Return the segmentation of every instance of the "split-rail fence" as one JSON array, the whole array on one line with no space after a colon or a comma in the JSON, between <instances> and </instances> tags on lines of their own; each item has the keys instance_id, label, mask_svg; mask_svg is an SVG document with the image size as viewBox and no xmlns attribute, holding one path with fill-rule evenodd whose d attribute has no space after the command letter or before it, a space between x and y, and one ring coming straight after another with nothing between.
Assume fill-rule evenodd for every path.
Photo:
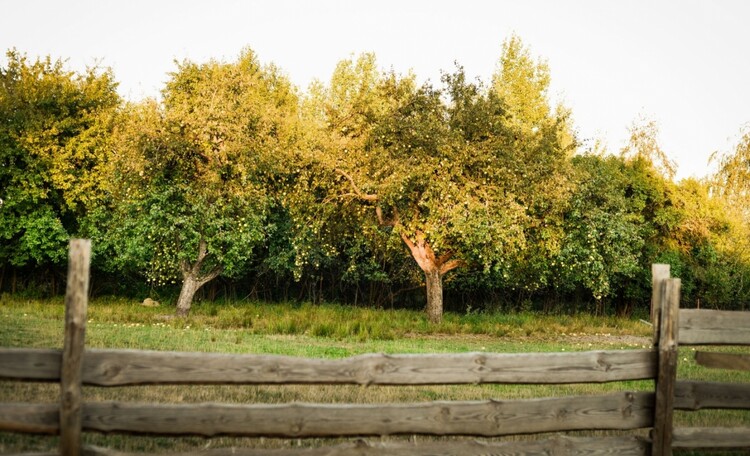
<instances>
[{"instance_id":1,"label":"split-rail fence","mask_svg":"<svg viewBox=\"0 0 750 456\"><path fill-rule=\"evenodd\" d=\"M355 439L325 447L273 449L234 448L195 452L213 455L382 455L579 454L670 455L673 449L726 448L750 449L750 428L675 428L672 422L673 410L726 409L750 409L750 384L677 381L678 345L750 345L750 312L679 309L680 279L669 278L668 265L654 265L652 311L655 331L653 349L519 354L477 353L409 355L371 354L332 360L263 355L238 355L124 350L84 349L90 244L87 240L72 240L66 297L65 337L63 350L45 349L0 348L0 380L59 382L61 390L59 404L0 403L0 432L59 434L60 448L47 454L112 456L124 454L109 449L82 445L82 432L214 436L219 435L294 438L384 436L388 435L477 436L476 440L424 439L418 443ZM560 384L616 382L654 379L654 391L622 391L600 395L519 400L449 401L382 404L170 404L82 401L82 385L117 386L156 384L346 384L375 385L512 384ZM750 370L750 356L700 351L695 358L701 366ZM548 433L534 440L499 441L485 437ZM614 435L570 436L564 431L619 430Z\"/></svg>"}]
</instances>

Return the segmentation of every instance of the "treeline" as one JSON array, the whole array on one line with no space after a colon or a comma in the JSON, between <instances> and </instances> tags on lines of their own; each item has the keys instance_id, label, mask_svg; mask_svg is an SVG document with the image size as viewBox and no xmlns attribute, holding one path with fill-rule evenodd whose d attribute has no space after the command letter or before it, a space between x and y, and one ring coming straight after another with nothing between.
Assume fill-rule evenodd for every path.
<instances>
[{"instance_id":1,"label":"treeline","mask_svg":"<svg viewBox=\"0 0 750 456\"><path fill-rule=\"evenodd\" d=\"M516 36L504 42L497 70L490 82L468 80L461 66L444 74L440 83L418 84L415 77L381 70L370 53L338 63L328 83L313 83L305 93L295 88L279 68L261 63L250 49L243 52L235 62L179 63L158 99L127 103L118 96L113 73L95 68L77 74L51 58L32 61L13 49L0 76L0 292L52 295L63 292L67 242L73 236L93 239L93 294L151 295L176 300L177 314L186 315L195 296L275 300L334 301L355 305L425 307L431 321L439 321L444 309L458 311L540 308L552 311L630 312L649 307L651 263L670 263L674 275L683 279L683 305L744 309L750 300L750 257L746 197L750 137L741 138L735 151L720 160L720 173L710 179L673 182L674 166L659 147L657 125L646 121L632 125L629 146L613 154L578 139L568 109L548 102L549 70L543 61L534 59Z\"/></svg>"}]
</instances>

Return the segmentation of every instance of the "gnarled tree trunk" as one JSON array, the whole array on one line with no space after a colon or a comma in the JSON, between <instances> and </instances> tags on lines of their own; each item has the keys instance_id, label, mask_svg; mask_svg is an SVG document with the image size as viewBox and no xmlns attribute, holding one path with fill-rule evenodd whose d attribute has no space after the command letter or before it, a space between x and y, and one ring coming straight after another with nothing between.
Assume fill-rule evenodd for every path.
<instances>
[{"instance_id":1,"label":"gnarled tree trunk","mask_svg":"<svg viewBox=\"0 0 750 456\"><path fill-rule=\"evenodd\" d=\"M222 272L222 268L218 266L207 272L203 272L203 268L206 260L210 254L207 250L207 245L204 239L200 239L198 256L195 262L191 263L185 260L181 261L181 266L183 277L183 282L180 295L178 299L176 313L178 317L186 317L190 310L195 293L204 285L215 278Z\"/></svg>"},{"instance_id":2,"label":"gnarled tree trunk","mask_svg":"<svg viewBox=\"0 0 750 456\"><path fill-rule=\"evenodd\" d=\"M401 235L402 239L409 249L413 257L425 274L426 288L426 312L431 323L441 323L443 312L443 286L442 281L443 275L449 271L465 264L460 260L451 260L453 253L449 252L437 258L430 244L426 240L423 232L417 230L415 240L410 239L402 230Z\"/></svg>"}]
</instances>

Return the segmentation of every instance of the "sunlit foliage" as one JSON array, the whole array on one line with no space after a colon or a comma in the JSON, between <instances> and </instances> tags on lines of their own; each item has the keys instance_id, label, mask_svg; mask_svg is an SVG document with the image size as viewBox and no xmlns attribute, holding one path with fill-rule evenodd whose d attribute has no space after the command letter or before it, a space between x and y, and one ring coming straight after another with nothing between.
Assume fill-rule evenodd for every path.
<instances>
[{"instance_id":1,"label":"sunlit foliage","mask_svg":"<svg viewBox=\"0 0 750 456\"><path fill-rule=\"evenodd\" d=\"M114 114L120 103L112 73L93 68L79 74L66 70L62 61L49 58L32 61L16 50L6 53L7 67L0 69L0 197L4 203L0 207L0 262L17 267L31 265L42 267L63 263L67 255L67 239L78 231L89 208L102 198L102 167L106 161Z\"/></svg>"},{"instance_id":2,"label":"sunlit foliage","mask_svg":"<svg viewBox=\"0 0 750 456\"><path fill-rule=\"evenodd\" d=\"M550 70L516 35L503 42L495 73L488 82L469 79L460 64L437 80L420 84L416 75L383 70L373 53L341 60L325 82L315 81L304 93L293 86L280 68L264 63L248 48L234 61L178 62L159 99L122 104L112 74L107 70L67 71L63 62L49 58L32 62L19 52L9 51L0 81L0 291L56 294L55 279L63 276L67 241L73 235L94 239L94 293L156 294L186 315L195 296L206 300L219 296L425 308L430 322L440 322L444 309L468 313L496 309L614 312L625 314L649 309L651 262L670 263L673 275L682 278L684 306L744 308L750 303L750 134L744 129L732 151L717 158L719 172L709 180L674 181L676 166L660 146L658 124L643 118L631 125L629 143L614 156L598 143L583 153L569 108L549 102Z\"/></svg>"}]
</instances>

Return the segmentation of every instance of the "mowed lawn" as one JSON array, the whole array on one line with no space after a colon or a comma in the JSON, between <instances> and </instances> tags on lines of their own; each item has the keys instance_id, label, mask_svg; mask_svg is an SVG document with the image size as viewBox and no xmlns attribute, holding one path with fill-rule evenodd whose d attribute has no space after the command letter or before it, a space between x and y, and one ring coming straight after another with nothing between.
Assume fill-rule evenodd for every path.
<instances>
[{"instance_id":1,"label":"mowed lawn","mask_svg":"<svg viewBox=\"0 0 750 456\"><path fill-rule=\"evenodd\" d=\"M510 353L531 352L651 349L651 327L639 318L594 317L590 315L546 315L530 313L473 313L462 315L448 313L441 325L429 325L424 315L417 311L361 308L337 305L271 304L252 302L198 303L188 319L174 319L171 306L143 307L137 301L118 298L102 298L90 302L87 325L87 347L230 353L278 354L305 357L338 358L367 353L442 353L485 352ZM549 386L525 385L463 385L399 387L346 385L192 386L146 386L115 388L84 387L85 400L116 400L172 403L207 402L249 403L316 402L321 403L340 402L373 403L449 400L511 399L596 394L609 391L653 389L653 381ZM64 309L62 300L28 300L6 297L0 298L0 347L62 348L63 324ZM320 445L320 439L296 440L236 438L169 438L87 434L83 437L87 443L128 451L156 451L235 446L285 447L291 445ZM58 401L59 385L0 381L0 402L54 402ZM706 410L692 413L676 412L675 423L681 426L750 426L750 412ZM703 369L693 361L693 348L681 348L678 378L714 381L750 382L750 374L735 371ZM48 450L56 445L56 437L0 433L0 453ZM725 350L748 353L744 348L721 348Z\"/></svg>"}]
</instances>

